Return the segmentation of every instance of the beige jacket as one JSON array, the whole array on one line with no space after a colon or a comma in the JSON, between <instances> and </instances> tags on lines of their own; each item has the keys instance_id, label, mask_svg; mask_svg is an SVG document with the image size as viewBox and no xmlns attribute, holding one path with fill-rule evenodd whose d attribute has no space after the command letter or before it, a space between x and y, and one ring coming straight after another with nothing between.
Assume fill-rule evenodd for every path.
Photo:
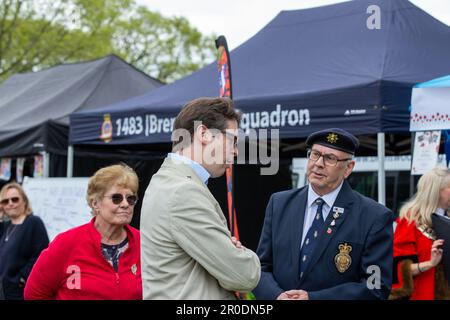
<instances>
[{"instance_id":1,"label":"beige jacket","mask_svg":"<svg viewBox=\"0 0 450 320\"><path fill-rule=\"evenodd\" d=\"M258 283L260 276L260 263L256 254L249 249L237 249L233 244L220 206L208 189L189 165L179 163L167 158L160 169L152 178L144 197L141 213L141 251L143 294L143 299L234 299L234 291L251 291Z\"/></svg>"}]
</instances>

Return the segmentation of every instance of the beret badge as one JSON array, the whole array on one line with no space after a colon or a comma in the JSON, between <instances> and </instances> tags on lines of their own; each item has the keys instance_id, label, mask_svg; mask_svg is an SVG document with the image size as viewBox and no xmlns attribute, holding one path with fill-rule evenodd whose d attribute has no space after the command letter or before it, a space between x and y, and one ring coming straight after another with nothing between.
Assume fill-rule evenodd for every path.
<instances>
[{"instance_id":1,"label":"beret badge","mask_svg":"<svg viewBox=\"0 0 450 320\"><path fill-rule=\"evenodd\" d=\"M328 133L327 140L328 142L333 144L337 142L338 140L338 135L334 133L330 133L329 135Z\"/></svg>"}]
</instances>

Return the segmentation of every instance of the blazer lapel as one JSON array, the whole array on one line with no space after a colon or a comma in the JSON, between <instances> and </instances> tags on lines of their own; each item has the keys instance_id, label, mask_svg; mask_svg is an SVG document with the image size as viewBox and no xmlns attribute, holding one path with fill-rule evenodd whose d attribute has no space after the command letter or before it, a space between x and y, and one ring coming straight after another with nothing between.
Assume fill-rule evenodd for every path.
<instances>
[{"instance_id":1,"label":"blazer lapel","mask_svg":"<svg viewBox=\"0 0 450 320\"><path fill-rule=\"evenodd\" d=\"M318 242L312 254L311 259L308 264L304 274L299 284L301 284L302 280L307 278L308 273L309 273L327 248L330 241L337 233L340 227L348 216L350 212L353 201L353 192L350 186L347 181L344 181L343 185L328 215L323 228L319 235ZM335 212L332 210L340 210L339 208L345 209L340 214L339 212L339 216L336 220L333 216ZM335 225L331 227L331 222L335 219ZM330 234L326 231L330 228L332 233Z\"/></svg>"},{"instance_id":2,"label":"blazer lapel","mask_svg":"<svg viewBox=\"0 0 450 320\"><path fill-rule=\"evenodd\" d=\"M302 189L292 203L290 208L291 214L291 236L292 240L291 245L291 256L293 260L290 264L294 266L296 277L298 277L299 263L299 257L300 253L301 241L303 234L303 229L305 214L306 214L305 210L307 202L308 187Z\"/></svg>"}]
</instances>

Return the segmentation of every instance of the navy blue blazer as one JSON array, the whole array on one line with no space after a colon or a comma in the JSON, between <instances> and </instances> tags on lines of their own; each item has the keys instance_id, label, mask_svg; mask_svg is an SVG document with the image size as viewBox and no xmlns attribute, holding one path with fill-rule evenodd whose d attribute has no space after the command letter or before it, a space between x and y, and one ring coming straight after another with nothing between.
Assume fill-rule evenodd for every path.
<instances>
[{"instance_id":1,"label":"navy blue blazer","mask_svg":"<svg viewBox=\"0 0 450 320\"><path fill-rule=\"evenodd\" d=\"M253 292L257 299L276 299L282 292L293 289L301 289L307 291L310 299L387 299L391 289L393 258L393 227L394 215L389 209L351 189L350 185L345 181L316 241L318 242L302 277L299 277L299 259L308 191L308 187L276 193L272 195L266 210L265 220L257 252L261 262L261 278L258 285ZM336 259L346 253L350 255L351 263L343 273L338 270ZM333 208L343 208L344 212L335 221L335 226L330 226L333 216ZM339 248L340 244L351 246L351 252L344 252ZM327 232L328 228L331 228L331 233Z\"/></svg>"}]
</instances>

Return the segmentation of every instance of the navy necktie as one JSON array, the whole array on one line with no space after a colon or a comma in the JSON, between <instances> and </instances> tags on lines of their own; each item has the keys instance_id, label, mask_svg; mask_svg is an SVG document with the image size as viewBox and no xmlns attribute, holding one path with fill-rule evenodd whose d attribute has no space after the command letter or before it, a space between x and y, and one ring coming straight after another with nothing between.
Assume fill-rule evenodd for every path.
<instances>
[{"instance_id":1,"label":"navy necktie","mask_svg":"<svg viewBox=\"0 0 450 320\"><path fill-rule=\"evenodd\" d=\"M322 198L318 198L314 201L317 205L317 210L312 224L308 231L302 247L300 251L299 274L300 278L302 277L305 270L316 245L319 234L323 227L324 223L322 212L322 209L324 204L324 200Z\"/></svg>"}]
</instances>

